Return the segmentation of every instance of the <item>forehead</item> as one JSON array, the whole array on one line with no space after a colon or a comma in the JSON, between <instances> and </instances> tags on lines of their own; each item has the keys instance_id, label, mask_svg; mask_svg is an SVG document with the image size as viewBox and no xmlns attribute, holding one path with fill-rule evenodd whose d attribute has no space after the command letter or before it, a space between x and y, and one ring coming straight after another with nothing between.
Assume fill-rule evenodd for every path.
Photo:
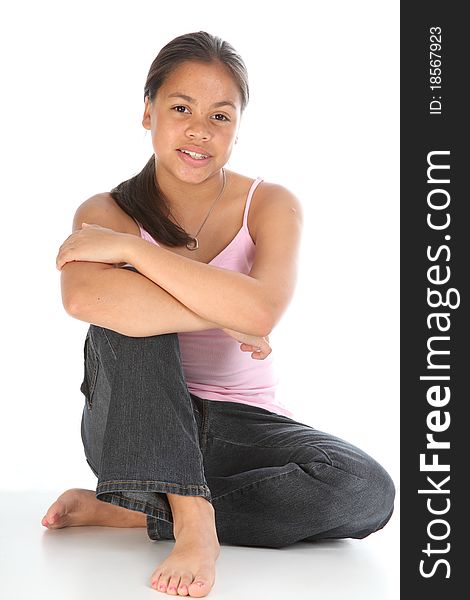
<instances>
[{"instance_id":1,"label":"forehead","mask_svg":"<svg viewBox=\"0 0 470 600\"><path fill-rule=\"evenodd\" d=\"M215 102L229 100L239 108L241 104L241 95L239 87L229 69L224 65L219 62L205 63L197 61L186 61L175 68L167 77L164 83L156 94L162 98L166 98L169 94L180 93L186 96L193 98L197 101L209 100Z\"/></svg>"}]
</instances>

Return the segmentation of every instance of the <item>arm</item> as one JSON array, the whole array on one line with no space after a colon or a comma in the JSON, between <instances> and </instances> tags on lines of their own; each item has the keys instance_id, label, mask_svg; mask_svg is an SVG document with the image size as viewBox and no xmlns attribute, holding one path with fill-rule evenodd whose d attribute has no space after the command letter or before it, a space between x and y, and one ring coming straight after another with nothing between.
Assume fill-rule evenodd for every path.
<instances>
[{"instance_id":1,"label":"arm","mask_svg":"<svg viewBox=\"0 0 470 600\"><path fill-rule=\"evenodd\" d=\"M296 278L297 258L301 227L301 207L295 196L280 186L266 184L263 194L259 200L250 227L256 246L255 260L249 276L195 261L149 243L137 236L96 226L78 230L81 221L85 220L83 215L77 216L76 223L77 231L64 242L58 257L58 268L72 261L89 261L110 263L129 262L142 274L204 320L224 329L241 331L246 334L265 337L269 333L281 316L292 296ZM91 288L93 301L96 305L96 294L90 284L85 287L76 304L81 311L87 304ZM87 221L97 221L91 216Z\"/></svg>"},{"instance_id":2,"label":"arm","mask_svg":"<svg viewBox=\"0 0 470 600\"><path fill-rule=\"evenodd\" d=\"M177 332L194 331L217 328L217 324L204 320L145 277L135 272L98 263L76 261L66 264L62 270L61 285L63 304L68 314L80 320L113 330L128 336L138 337Z\"/></svg>"},{"instance_id":3,"label":"arm","mask_svg":"<svg viewBox=\"0 0 470 600\"><path fill-rule=\"evenodd\" d=\"M191 260L138 238L130 240L128 261L141 273L156 283L201 318L214 321L221 327L258 336L267 336L278 321L291 299L295 284L302 219L301 206L295 196L280 186L271 185L257 208L253 229L256 247L255 261L249 275L239 273Z\"/></svg>"},{"instance_id":4,"label":"arm","mask_svg":"<svg viewBox=\"0 0 470 600\"><path fill-rule=\"evenodd\" d=\"M112 265L98 262L75 261L65 264L61 271L61 289L63 305L68 314L80 320L114 330L125 335L137 337L185 331L195 331L214 328L218 325L197 315L164 290L141 274L129 270L116 268ZM80 206L75 215L73 226L74 231L80 229L82 222L90 221L121 232L135 234L138 230L137 226L114 202L108 194L100 194L89 199Z\"/></svg>"}]
</instances>

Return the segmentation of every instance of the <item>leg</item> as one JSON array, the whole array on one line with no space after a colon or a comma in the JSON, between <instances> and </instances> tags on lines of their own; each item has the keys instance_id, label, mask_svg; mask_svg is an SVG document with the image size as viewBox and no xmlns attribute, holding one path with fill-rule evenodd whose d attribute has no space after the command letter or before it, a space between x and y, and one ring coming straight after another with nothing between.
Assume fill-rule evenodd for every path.
<instances>
[{"instance_id":1,"label":"leg","mask_svg":"<svg viewBox=\"0 0 470 600\"><path fill-rule=\"evenodd\" d=\"M85 351L89 362L82 389L87 399L82 418L82 436L87 460L98 477L97 498L133 510L145 512L148 516L148 532L151 539L171 539L173 518L166 494L171 493L192 496L201 496L210 501L211 497L204 475L202 457L199 446L197 424L192 403L182 373L177 335L171 334L141 338L126 337L110 330L91 326Z\"/></svg>"},{"instance_id":2,"label":"leg","mask_svg":"<svg viewBox=\"0 0 470 600\"><path fill-rule=\"evenodd\" d=\"M235 403L210 402L207 441L204 450L205 470L216 513L217 530L221 543L279 548L302 540L351 537L362 538L384 526L393 512L394 485L386 471L372 458L351 444L292 419L257 408Z\"/></svg>"},{"instance_id":3,"label":"leg","mask_svg":"<svg viewBox=\"0 0 470 600\"><path fill-rule=\"evenodd\" d=\"M214 580L214 566L219 547L216 535L214 515L209 488L205 480L194 405L185 385L180 359L177 334L138 338L131 338L100 327L90 326L85 343L85 376L81 388L86 398L82 421L82 435L87 461L98 478L95 502L106 508L141 516L138 525L116 525L121 526L142 526L143 516L150 539L178 539L173 552L163 565L163 576L169 568L173 576L177 572L181 573L180 595L203 596L209 592ZM199 538L195 540L194 523L196 516L201 530ZM201 579L202 588L195 585ZM156 584L161 568L157 577L152 577Z\"/></svg>"}]
</instances>

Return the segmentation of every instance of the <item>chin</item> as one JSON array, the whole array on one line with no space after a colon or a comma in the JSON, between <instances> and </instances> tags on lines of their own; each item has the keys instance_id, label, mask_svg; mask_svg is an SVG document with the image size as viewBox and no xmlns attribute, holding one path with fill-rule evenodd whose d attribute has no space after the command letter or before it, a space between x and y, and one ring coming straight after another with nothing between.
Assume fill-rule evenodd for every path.
<instances>
[{"instance_id":1,"label":"chin","mask_svg":"<svg viewBox=\"0 0 470 600\"><path fill-rule=\"evenodd\" d=\"M187 165L176 156L176 161L157 158L157 167L167 172L180 181L190 184L197 184L202 183L220 171L225 166L225 162L221 165L219 161L212 160L204 166L195 166Z\"/></svg>"},{"instance_id":2,"label":"chin","mask_svg":"<svg viewBox=\"0 0 470 600\"><path fill-rule=\"evenodd\" d=\"M175 171L176 177L182 181L195 184L202 183L220 171L223 165L219 166L215 165L208 165L202 168L180 168Z\"/></svg>"}]
</instances>

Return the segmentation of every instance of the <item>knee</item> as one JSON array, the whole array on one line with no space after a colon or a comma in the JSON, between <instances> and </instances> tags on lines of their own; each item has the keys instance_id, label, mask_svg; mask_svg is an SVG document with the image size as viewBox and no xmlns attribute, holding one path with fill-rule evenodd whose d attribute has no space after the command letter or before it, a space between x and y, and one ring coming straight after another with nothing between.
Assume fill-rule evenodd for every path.
<instances>
[{"instance_id":1,"label":"knee","mask_svg":"<svg viewBox=\"0 0 470 600\"><path fill-rule=\"evenodd\" d=\"M389 520L393 511L395 495L395 486L388 472L372 457L355 447L350 446L342 449L341 453L331 454L331 463L327 469L331 495L331 509L338 512L337 517L342 520L348 533L347 537L362 538L382 528Z\"/></svg>"},{"instance_id":2,"label":"knee","mask_svg":"<svg viewBox=\"0 0 470 600\"><path fill-rule=\"evenodd\" d=\"M167 354L179 349L177 333L171 333L149 336L132 337L106 328L94 325L90 325L90 335L96 343L96 345L109 350L113 353L115 357L124 350L128 349L148 351L153 353L157 347Z\"/></svg>"},{"instance_id":3,"label":"knee","mask_svg":"<svg viewBox=\"0 0 470 600\"><path fill-rule=\"evenodd\" d=\"M393 512L395 496L395 487L392 479L386 470L377 462L373 459L369 457L366 469L362 472L361 483L357 488L356 493L351 496L351 504L353 511L353 518L355 533L350 537L362 538L384 527L389 520Z\"/></svg>"}]
</instances>

